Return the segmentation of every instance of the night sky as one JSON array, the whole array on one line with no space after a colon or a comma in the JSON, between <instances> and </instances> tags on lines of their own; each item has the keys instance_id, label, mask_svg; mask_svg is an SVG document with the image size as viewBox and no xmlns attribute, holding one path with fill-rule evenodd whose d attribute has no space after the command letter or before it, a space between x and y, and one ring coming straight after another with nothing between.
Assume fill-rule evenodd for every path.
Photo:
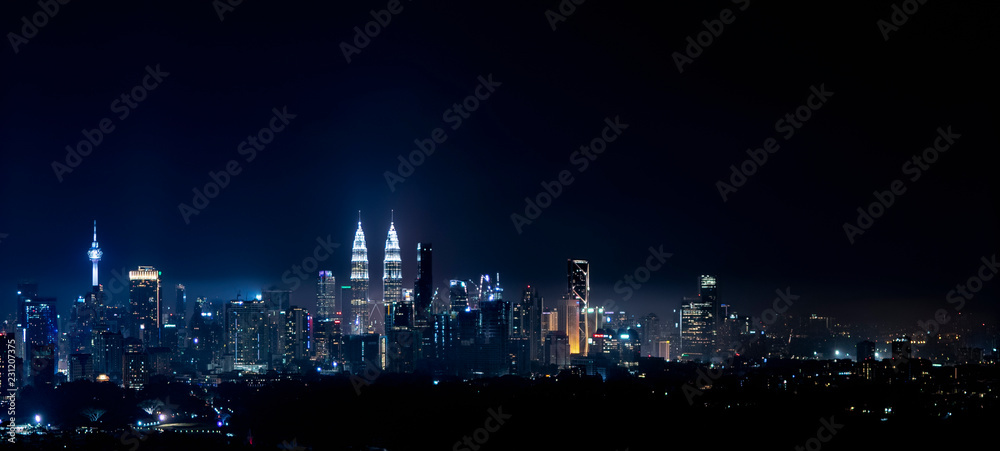
<instances>
[{"instance_id":1,"label":"night sky","mask_svg":"<svg viewBox=\"0 0 1000 451\"><path fill-rule=\"evenodd\" d=\"M56 296L65 315L71 300L89 290L91 226L96 218L102 250L101 283L108 284L113 272L150 264L163 272L164 302L173 305L172 284L186 283L189 296L229 299L272 285L291 289L281 275L312 255L320 237L340 244L320 266L348 284L352 241L360 209L372 270L371 299L381 298L381 263L392 209L402 249L404 288L414 285L417 242L433 242L436 283L499 272L508 297L516 298L527 283L553 301L566 291L566 258L590 259L593 301L611 299L631 313L669 315L683 297L697 294L696 276L718 273L721 300L743 313L758 314L782 287L801 297L794 310L864 320L929 319L952 289L998 251L995 152L997 144L997 3L927 1L886 39L876 22L891 19L893 2L782 4L756 2L584 2L552 28L545 10L558 11L559 2L402 2L400 11L348 63L342 49L387 1L344 4L245 1L220 17L211 1L69 2L26 42L0 48L0 274L0 311L12 313L18 280L35 279L43 296ZM899 178L907 190L852 245L842 227ZM724 202L717 185L770 137L781 147ZM511 218L566 169L574 180L519 233ZM448 136L402 183L388 184L385 175L439 127ZM961 137L913 182L903 166L949 126ZM650 246L673 254L627 302L614 284L646 263ZM107 117L114 128L72 171L57 175L52 162L67 164L67 151ZM179 209L232 161L239 172L198 214L185 218ZM731 23L679 71L673 55L729 9ZM251 161L240 143L269 125L276 107L295 116ZM788 139L777 123L821 88L832 93ZM22 18L42 10L36 1L3 1L0 31L22 34ZM581 170L579 153L616 117L628 126ZM498 84L456 128L454 109L489 76ZM143 82L148 66L166 73L133 109L114 102ZM970 311L996 316L997 281L991 281L965 306ZM314 274L292 293L292 303L314 308Z\"/></svg>"}]
</instances>

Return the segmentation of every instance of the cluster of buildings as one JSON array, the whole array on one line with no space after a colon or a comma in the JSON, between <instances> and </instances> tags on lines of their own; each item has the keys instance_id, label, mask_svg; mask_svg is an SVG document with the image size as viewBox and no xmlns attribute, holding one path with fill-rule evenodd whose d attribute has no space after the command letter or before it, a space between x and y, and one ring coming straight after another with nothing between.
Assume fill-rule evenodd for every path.
<instances>
[{"instance_id":1,"label":"cluster of buildings","mask_svg":"<svg viewBox=\"0 0 1000 451\"><path fill-rule=\"evenodd\" d=\"M497 274L450 281L446 287L434 287L432 244L419 242L416 247L417 276L410 287L402 282L402 254L393 221L387 233L382 272L382 299L371 299L368 249L360 217L352 248L349 284L338 284L331 270L317 270L316 312L291 304L291 291L271 288L256 296L221 302L195 298L190 318L185 285L177 284L172 308L164 306L161 272L147 265L128 272L128 303L108 302L110 297L98 280L98 265L103 253L97 241L96 226L88 256L93 265L91 290L74 302L67 319L57 315L54 298L39 297L36 283L19 283L16 327L5 327L5 336L15 341L19 384L55 384L65 380L110 381L131 388L141 388L155 375L201 383L269 375L364 373L373 369L461 377L552 374L564 369L605 376L612 370L636 372L639 364L648 358L701 362L764 361L768 358L848 359L857 336L827 317L780 315L766 327L720 303L717 276L699 275L697 296L684 298L671 320L663 321L653 313L638 318L591 302L589 261L567 259L566 290L550 302L529 285L515 298L506 297ZM926 349L941 349L942 358L969 363L987 360L982 348L955 349L927 344ZM878 360L878 349L887 354L889 341L859 343L854 361ZM948 334L939 334L934 340L947 340Z\"/></svg>"}]
</instances>

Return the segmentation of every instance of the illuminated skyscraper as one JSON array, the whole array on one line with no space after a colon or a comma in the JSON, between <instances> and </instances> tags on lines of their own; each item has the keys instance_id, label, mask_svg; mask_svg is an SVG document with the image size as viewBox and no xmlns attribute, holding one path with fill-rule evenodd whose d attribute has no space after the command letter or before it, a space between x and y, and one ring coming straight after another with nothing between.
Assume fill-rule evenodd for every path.
<instances>
[{"instance_id":1,"label":"illuminated skyscraper","mask_svg":"<svg viewBox=\"0 0 1000 451\"><path fill-rule=\"evenodd\" d=\"M173 321L174 323L182 326L186 324L185 322L187 306L186 301L186 295L185 286L182 284L176 284L176 292L175 309Z\"/></svg>"},{"instance_id":2,"label":"illuminated skyscraper","mask_svg":"<svg viewBox=\"0 0 1000 451\"><path fill-rule=\"evenodd\" d=\"M130 304L131 322L130 327L131 337L139 338L143 346L148 347L159 346L159 335L161 312L161 299L160 280L161 272L150 266L139 266L137 270L129 270L130 288Z\"/></svg>"},{"instance_id":3,"label":"illuminated skyscraper","mask_svg":"<svg viewBox=\"0 0 1000 451\"><path fill-rule=\"evenodd\" d=\"M385 309L384 331L385 339L382 347L385 351L386 357L384 367L394 371L412 371L414 358L412 339L409 335L413 326L413 303L412 290L406 290L410 296L404 296L404 291L402 287L401 254L398 237L391 221L385 247L385 254L383 280Z\"/></svg>"},{"instance_id":4,"label":"illuminated skyscraper","mask_svg":"<svg viewBox=\"0 0 1000 451\"><path fill-rule=\"evenodd\" d=\"M336 291L337 289L336 280L331 271L326 270L324 271L319 271L319 275L317 285L317 312L316 319L321 322L334 319L337 314L338 310L336 303Z\"/></svg>"},{"instance_id":5,"label":"illuminated skyscraper","mask_svg":"<svg viewBox=\"0 0 1000 451\"><path fill-rule=\"evenodd\" d=\"M432 243L418 243L417 248L417 276L414 288L414 321L416 326L423 327L430 323L433 312L432 306L433 298L432 248Z\"/></svg>"},{"instance_id":6,"label":"illuminated skyscraper","mask_svg":"<svg viewBox=\"0 0 1000 451\"><path fill-rule=\"evenodd\" d=\"M449 289L449 299L452 313L469 310L469 296L467 282L462 280L450 280Z\"/></svg>"},{"instance_id":7,"label":"illuminated skyscraper","mask_svg":"<svg viewBox=\"0 0 1000 451\"><path fill-rule=\"evenodd\" d=\"M712 345L713 305L709 302L705 302L703 297L690 298L686 297L682 304L680 314L680 344L681 358L689 360L707 360L711 352Z\"/></svg>"},{"instance_id":8,"label":"illuminated skyscraper","mask_svg":"<svg viewBox=\"0 0 1000 451\"><path fill-rule=\"evenodd\" d=\"M404 320L402 324L396 324L397 310L403 308L401 261L401 255L398 236L391 221L385 245L385 252L383 278L383 300L385 307L383 325L384 329L380 332L384 335L388 334L393 327L404 327L408 329L410 325L408 320ZM409 315L399 312L405 316Z\"/></svg>"},{"instance_id":9,"label":"illuminated skyscraper","mask_svg":"<svg viewBox=\"0 0 1000 451\"><path fill-rule=\"evenodd\" d=\"M579 314L579 331L575 334L567 330L568 337L579 337L579 344L571 344L571 353L580 353L586 355L589 351L587 338L591 336L599 322L599 314L596 309L590 308L589 303L590 286L589 281L589 264L588 260L568 259L568 292L570 299L576 303Z\"/></svg>"},{"instance_id":10,"label":"illuminated skyscraper","mask_svg":"<svg viewBox=\"0 0 1000 451\"><path fill-rule=\"evenodd\" d=\"M369 279L367 249L364 235L359 215L358 227L353 244L351 271L352 295L349 312L349 324L348 328L350 335L359 335L375 332L369 320L368 295Z\"/></svg>"},{"instance_id":11,"label":"illuminated skyscraper","mask_svg":"<svg viewBox=\"0 0 1000 451\"><path fill-rule=\"evenodd\" d=\"M699 295L702 303L709 303L708 307L712 317L708 321L709 332L708 330L709 337L708 352L717 352L716 348L719 318L719 306L720 306L718 293L717 280L716 276L712 275L701 275L699 278Z\"/></svg>"},{"instance_id":12,"label":"illuminated skyscraper","mask_svg":"<svg viewBox=\"0 0 1000 451\"><path fill-rule=\"evenodd\" d=\"M236 299L226 304L225 315L225 328L226 332L225 353L233 355L234 368L240 370L259 370L267 364L267 356L264 350L262 341L266 341L265 320L266 304L262 301Z\"/></svg>"}]
</instances>

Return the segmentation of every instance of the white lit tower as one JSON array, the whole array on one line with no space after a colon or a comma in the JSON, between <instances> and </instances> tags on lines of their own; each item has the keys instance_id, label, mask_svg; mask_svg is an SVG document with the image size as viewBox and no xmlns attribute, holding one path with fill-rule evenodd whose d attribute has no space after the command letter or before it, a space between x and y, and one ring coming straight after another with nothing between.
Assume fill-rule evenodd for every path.
<instances>
[{"instance_id":1,"label":"white lit tower","mask_svg":"<svg viewBox=\"0 0 1000 451\"><path fill-rule=\"evenodd\" d=\"M99 248L99 244L96 235L96 220L94 220L93 242L91 247L87 253L89 258L92 262L92 286L95 292L97 291L99 286L98 277L98 264L103 254L102 250Z\"/></svg>"},{"instance_id":2,"label":"white lit tower","mask_svg":"<svg viewBox=\"0 0 1000 451\"><path fill-rule=\"evenodd\" d=\"M358 227L353 244L351 269L352 295L349 313L350 329L352 335L358 335L375 332L369 321L368 298L368 292L369 282L367 248L361 224L359 211Z\"/></svg>"},{"instance_id":3,"label":"white lit tower","mask_svg":"<svg viewBox=\"0 0 1000 451\"><path fill-rule=\"evenodd\" d=\"M402 289L401 254L398 237L394 227L394 223L391 219L390 227L385 244L385 253L383 279L383 296L385 307L384 334L388 334L394 327L409 327L407 311L401 310L401 304L403 300ZM398 314L401 318L395 318Z\"/></svg>"}]
</instances>

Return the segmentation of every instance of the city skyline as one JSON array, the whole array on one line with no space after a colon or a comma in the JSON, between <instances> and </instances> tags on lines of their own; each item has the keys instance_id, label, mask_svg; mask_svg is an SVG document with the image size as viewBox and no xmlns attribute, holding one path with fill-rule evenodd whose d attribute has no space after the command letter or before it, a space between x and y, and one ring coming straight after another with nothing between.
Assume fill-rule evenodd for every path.
<instances>
[{"instance_id":1,"label":"city skyline","mask_svg":"<svg viewBox=\"0 0 1000 451\"><path fill-rule=\"evenodd\" d=\"M5 441L40 449L312 449L661 449L675 447L807 449L892 447L964 448L993 421L1000 399L1000 212L993 149L997 143L998 3L883 0L859 3L675 2L380 0L363 3L25 0L1 3L0 164L0 334L8 348L0 433ZM604 427L580 429L585 414Z\"/></svg>"}]
</instances>

